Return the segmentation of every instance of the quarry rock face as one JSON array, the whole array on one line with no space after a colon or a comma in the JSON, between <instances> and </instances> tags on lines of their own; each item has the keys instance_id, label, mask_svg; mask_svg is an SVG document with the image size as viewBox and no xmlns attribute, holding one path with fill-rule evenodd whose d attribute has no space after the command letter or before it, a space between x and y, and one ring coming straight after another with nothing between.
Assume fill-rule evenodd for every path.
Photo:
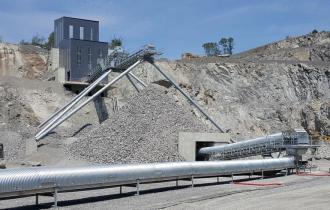
<instances>
[{"instance_id":1,"label":"quarry rock face","mask_svg":"<svg viewBox=\"0 0 330 210\"><path fill-rule=\"evenodd\" d=\"M330 32L324 32L312 33L303 36L293 37L287 37L286 39L266 45L253 49L249 50L245 52L236 54L233 57L243 60L276 60L299 61L321 61L330 62Z\"/></svg>"},{"instance_id":2,"label":"quarry rock face","mask_svg":"<svg viewBox=\"0 0 330 210\"><path fill-rule=\"evenodd\" d=\"M216 119L216 121L230 132L234 138L240 138L253 137L292 128L297 128L301 127L308 129L312 132L319 132L315 128L315 122L314 117L308 116L317 112L319 117L326 124L327 115L323 110L330 98L329 83L329 65L317 65L308 63L264 62L221 62L214 63L194 62L190 62L159 62L158 65L167 70L180 84L191 95ZM158 81L162 79L158 74L153 71L151 65L145 63L136 73L147 81ZM177 93L176 97L180 99L180 103L188 103ZM314 107L313 111L307 108L311 106Z\"/></svg>"},{"instance_id":3,"label":"quarry rock face","mask_svg":"<svg viewBox=\"0 0 330 210\"><path fill-rule=\"evenodd\" d=\"M33 79L41 79L47 73L48 67L48 59L49 55L48 51L39 47L30 45L18 45L6 43L0 43L0 76L12 76Z\"/></svg>"},{"instance_id":4,"label":"quarry rock face","mask_svg":"<svg viewBox=\"0 0 330 210\"><path fill-rule=\"evenodd\" d=\"M173 61L156 60L155 64L167 73L191 96L195 99L234 140L242 140L265 135L293 128L305 128L311 135L322 136L329 136L330 116L329 112L330 96L330 63L328 59L330 38L329 31L290 38L226 58L218 57L206 57ZM169 161L178 161L183 159L177 153L177 136L179 131L217 131L198 110L191 106L183 96L148 63L143 63L133 70L134 74L140 77L146 84L154 84L144 90L139 94L125 78L116 83L108 92L108 96L104 98L104 105L109 113L109 118L100 125L93 102L85 107L51 133L49 140L40 140L44 142L56 142L57 146L65 142L68 154L93 162L114 163ZM1 70L2 76L10 74L11 78L0 77L0 131L16 133L12 135L6 134L2 136L14 136L14 142L10 148L21 148L21 142L35 134L37 125L72 98L74 94L64 90L59 83L41 80L53 76L46 70L31 69L22 74L9 63L13 61L13 54L6 54L7 57L2 56L1 65L6 67ZM22 153L9 152L11 160ZM17 63L22 62L21 66L28 65L17 58ZM328 157L326 145L323 157ZM113 72L109 79L119 75Z\"/></svg>"}]
</instances>

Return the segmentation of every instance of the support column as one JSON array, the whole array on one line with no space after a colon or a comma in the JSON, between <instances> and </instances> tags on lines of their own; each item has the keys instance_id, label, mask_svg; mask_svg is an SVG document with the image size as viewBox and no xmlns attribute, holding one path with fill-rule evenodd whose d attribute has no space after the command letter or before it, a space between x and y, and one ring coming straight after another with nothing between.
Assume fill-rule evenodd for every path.
<instances>
[{"instance_id":1,"label":"support column","mask_svg":"<svg viewBox=\"0 0 330 210\"><path fill-rule=\"evenodd\" d=\"M290 169L286 168L286 176L288 176L289 171L288 170Z\"/></svg>"},{"instance_id":2,"label":"support column","mask_svg":"<svg viewBox=\"0 0 330 210\"><path fill-rule=\"evenodd\" d=\"M126 74L126 76L129 81L136 90L138 92L140 92L139 88L137 86L131 78L129 74Z\"/></svg>"},{"instance_id":3,"label":"support column","mask_svg":"<svg viewBox=\"0 0 330 210\"><path fill-rule=\"evenodd\" d=\"M139 195L140 187L140 180L137 180L136 189L136 195Z\"/></svg>"},{"instance_id":4,"label":"support column","mask_svg":"<svg viewBox=\"0 0 330 210\"><path fill-rule=\"evenodd\" d=\"M39 194L36 194L35 197L35 205L39 205Z\"/></svg>"},{"instance_id":5,"label":"support column","mask_svg":"<svg viewBox=\"0 0 330 210\"><path fill-rule=\"evenodd\" d=\"M58 190L56 187L54 190L54 207L57 207L58 205Z\"/></svg>"},{"instance_id":6,"label":"support column","mask_svg":"<svg viewBox=\"0 0 330 210\"><path fill-rule=\"evenodd\" d=\"M194 178L195 177L191 176L191 186L193 189L194 185Z\"/></svg>"}]
</instances>

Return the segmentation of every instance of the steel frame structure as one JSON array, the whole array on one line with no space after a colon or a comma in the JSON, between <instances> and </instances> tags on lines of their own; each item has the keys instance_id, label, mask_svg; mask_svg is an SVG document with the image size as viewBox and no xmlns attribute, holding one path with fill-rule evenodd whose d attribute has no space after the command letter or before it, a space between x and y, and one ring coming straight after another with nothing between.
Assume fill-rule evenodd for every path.
<instances>
[{"instance_id":1,"label":"steel frame structure","mask_svg":"<svg viewBox=\"0 0 330 210\"><path fill-rule=\"evenodd\" d=\"M271 153L280 152L289 150L293 151L301 149L315 148L318 145L311 145L311 143L308 134L305 130L299 129L294 129L296 130L282 132L253 139L242 141L235 143L224 145L209 147L200 148L199 153L201 155L210 155L215 154L218 160L219 159L225 160L242 158L259 155L270 155Z\"/></svg>"},{"instance_id":2,"label":"steel frame structure","mask_svg":"<svg viewBox=\"0 0 330 210\"><path fill-rule=\"evenodd\" d=\"M135 83L131 80L134 79L145 88L147 86L144 82L131 72L136 66L145 61L151 63L159 73L172 83L172 85L206 117L220 132L224 132L224 130L204 111L202 107L195 102L175 81L156 65L153 61L153 56L157 54L156 50L153 46L147 45L142 49L126 57L125 59L120 57L121 58L113 62L114 56L113 54L109 55L105 62L103 66L99 65L93 75L92 74L88 82L93 82L87 87L79 94L67 103L39 125L40 130L35 136L36 141L38 141L44 137L62 123L70 117L95 98L105 91L112 85L122 78L122 77L126 76L138 92L139 90ZM116 77L87 99L84 98L89 93L103 80L113 71L121 71L120 75ZM82 102L79 104L77 103Z\"/></svg>"}]
</instances>

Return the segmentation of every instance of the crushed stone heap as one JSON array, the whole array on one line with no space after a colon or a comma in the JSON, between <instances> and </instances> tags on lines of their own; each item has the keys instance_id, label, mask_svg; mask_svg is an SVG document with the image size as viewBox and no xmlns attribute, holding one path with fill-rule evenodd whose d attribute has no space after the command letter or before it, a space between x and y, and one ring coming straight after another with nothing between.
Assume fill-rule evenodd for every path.
<instances>
[{"instance_id":1,"label":"crushed stone heap","mask_svg":"<svg viewBox=\"0 0 330 210\"><path fill-rule=\"evenodd\" d=\"M189 104L183 106L178 104L166 88L156 85L150 85L142 91L131 98L125 106L107 120L99 127L70 145L69 150L72 155L77 158L81 158L92 162L103 163L139 163L158 162L179 161L183 160L178 153L177 144L179 131L201 131L206 130L206 126L191 111Z\"/></svg>"}]
</instances>

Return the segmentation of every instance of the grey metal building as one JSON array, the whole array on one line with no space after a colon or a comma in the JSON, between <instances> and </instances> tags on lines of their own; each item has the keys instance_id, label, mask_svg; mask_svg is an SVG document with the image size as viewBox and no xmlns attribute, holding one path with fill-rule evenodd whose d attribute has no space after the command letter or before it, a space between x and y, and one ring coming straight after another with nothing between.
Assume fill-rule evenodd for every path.
<instances>
[{"instance_id":1,"label":"grey metal building","mask_svg":"<svg viewBox=\"0 0 330 210\"><path fill-rule=\"evenodd\" d=\"M96 66L99 59L103 59L107 56L108 46L107 42L99 42L99 22L97 21L68 17L62 17L54 21L55 44L55 48L59 48L59 67L64 68L65 70L65 81L82 81L86 80Z\"/></svg>"}]
</instances>

